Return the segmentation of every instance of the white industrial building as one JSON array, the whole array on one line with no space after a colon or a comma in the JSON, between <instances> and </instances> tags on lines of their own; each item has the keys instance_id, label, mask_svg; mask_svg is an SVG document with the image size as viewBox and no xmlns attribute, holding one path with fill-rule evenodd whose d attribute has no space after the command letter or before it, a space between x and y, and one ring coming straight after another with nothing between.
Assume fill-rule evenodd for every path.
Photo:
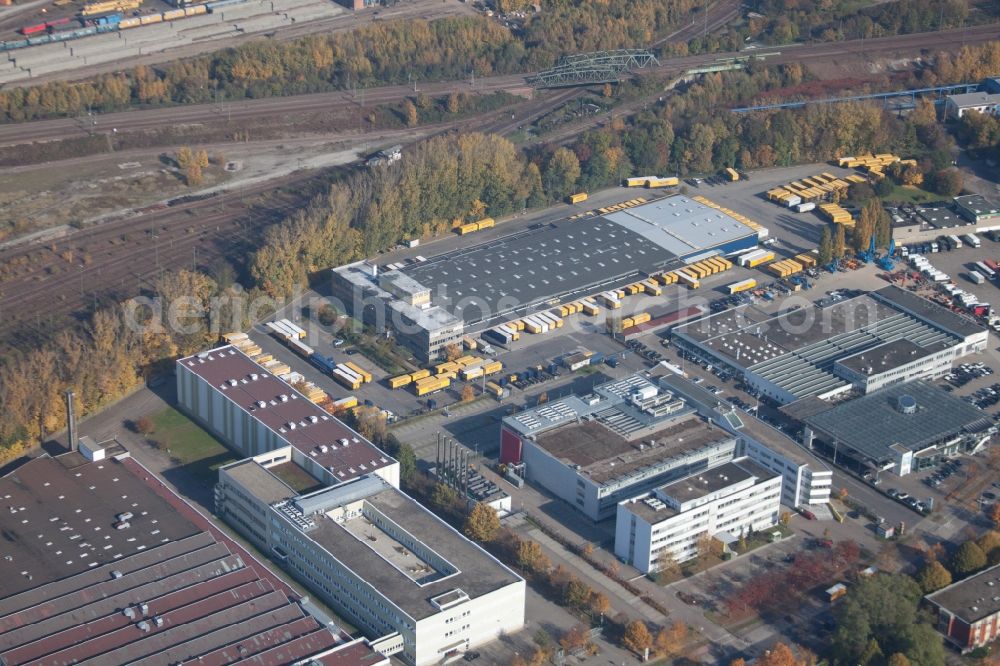
<instances>
[{"instance_id":1,"label":"white industrial building","mask_svg":"<svg viewBox=\"0 0 1000 666\"><path fill-rule=\"evenodd\" d=\"M777 524L780 512L782 477L745 457L662 486L649 493L621 502L617 509L615 555L645 573L657 570L657 561L663 551L668 550L675 561L682 562L698 556L698 541L707 536L729 546L751 532L764 530Z\"/></svg>"},{"instance_id":2,"label":"white industrial building","mask_svg":"<svg viewBox=\"0 0 1000 666\"><path fill-rule=\"evenodd\" d=\"M732 433L738 438L737 455L749 457L753 462L782 476L782 504L792 508L809 505L822 505L829 502L832 485L832 469L821 459L783 433L764 423L751 414L736 410L729 404L719 400L717 396L673 374L665 375L659 379L660 384L681 395L702 413L708 415L716 424Z\"/></svg>"},{"instance_id":3,"label":"white industrial building","mask_svg":"<svg viewBox=\"0 0 1000 666\"><path fill-rule=\"evenodd\" d=\"M293 461L287 448L221 467L216 492L216 508L220 516L293 575L315 595L361 629L380 653L395 656L412 665L436 664L524 627L525 580L379 476L372 475L329 488Z\"/></svg>"},{"instance_id":4,"label":"white industrial building","mask_svg":"<svg viewBox=\"0 0 1000 666\"><path fill-rule=\"evenodd\" d=\"M231 448L242 455L253 456L289 447L294 449L298 463L327 485L336 485L373 473L379 475L394 487L399 485L399 464L351 428L315 404L288 384L270 373L234 347L225 346L178 360L176 366L178 404L181 408Z\"/></svg>"},{"instance_id":5,"label":"white industrial building","mask_svg":"<svg viewBox=\"0 0 1000 666\"><path fill-rule=\"evenodd\" d=\"M1000 111L1000 94L983 92L974 92L946 96L946 113L949 117L959 119L969 111L997 115Z\"/></svg>"},{"instance_id":6,"label":"white industrial building","mask_svg":"<svg viewBox=\"0 0 1000 666\"><path fill-rule=\"evenodd\" d=\"M618 504L674 480L705 471L746 456L784 477L784 502L791 507L828 502L833 473L825 464L793 441L748 414L739 413L695 385L672 374L652 378L639 374L595 387L592 394L581 396L570 395L502 419L500 462L522 466L527 479L555 494L594 521L616 517Z\"/></svg>"},{"instance_id":7,"label":"white industrial building","mask_svg":"<svg viewBox=\"0 0 1000 666\"><path fill-rule=\"evenodd\" d=\"M915 379L937 377L947 373L954 359L986 349L989 331L980 325L899 287L891 286L849 298L827 298L811 306L788 310L773 316L745 307L717 313L677 326L672 335L677 346L715 365L731 369L758 393L784 405L808 397L828 399L854 392L866 393Z\"/></svg>"}]
</instances>

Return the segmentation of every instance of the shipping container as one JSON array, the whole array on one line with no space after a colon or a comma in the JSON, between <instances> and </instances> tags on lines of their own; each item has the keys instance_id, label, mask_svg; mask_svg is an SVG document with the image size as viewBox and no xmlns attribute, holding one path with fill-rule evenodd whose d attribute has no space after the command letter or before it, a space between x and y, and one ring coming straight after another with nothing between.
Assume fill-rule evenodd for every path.
<instances>
[{"instance_id":1,"label":"shipping container","mask_svg":"<svg viewBox=\"0 0 1000 666\"><path fill-rule=\"evenodd\" d=\"M650 279L643 283L644 290L647 295L656 296L662 295L662 289L654 280Z\"/></svg>"},{"instance_id":2,"label":"shipping container","mask_svg":"<svg viewBox=\"0 0 1000 666\"><path fill-rule=\"evenodd\" d=\"M498 398L503 397L506 391L503 387L491 381L488 381L485 386L487 392L494 396Z\"/></svg>"},{"instance_id":3,"label":"shipping container","mask_svg":"<svg viewBox=\"0 0 1000 666\"><path fill-rule=\"evenodd\" d=\"M339 366L334 368L333 372L331 374L334 379L343 386L356 391L362 384L361 379L355 375L349 374L342 369L343 368Z\"/></svg>"},{"instance_id":4,"label":"shipping container","mask_svg":"<svg viewBox=\"0 0 1000 666\"><path fill-rule=\"evenodd\" d=\"M654 178L649 180L646 184L646 188L652 189L677 186L679 183L679 178L675 177L664 177L660 178Z\"/></svg>"},{"instance_id":5,"label":"shipping container","mask_svg":"<svg viewBox=\"0 0 1000 666\"><path fill-rule=\"evenodd\" d=\"M478 230L481 230L494 227L495 223L495 219L487 217L477 222Z\"/></svg>"},{"instance_id":6,"label":"shipping container","mask_svg":"<svg viewBox=\"0 0 1000 666\"><path fill-rule=\"evenodd\" d=\"M396 377L390 378L389 381L390 388L395 389L405 386L411 383L412 379L409 374L405 374Z\"/></svg>"},{"instance_id":7,"label":"shipping container","mask_svg":"<svg viewBox=\"0 0 1000 666\"><path fill-rule=\"evenodd\" d=\"M420 369L410 373L410 377L412 381L416 381L425 378L429 377L431 374L431 370L424 368L426 369Z\"/></svg>"},{"instance_id":8,"label":"shipping container","mask_svg":"<svg viewBox=\"0 0 1000 666\"><path fill-rule=\"evenodd\" d=\"M984 276L976 270L972 270L968 272L968 276L971 281L976 284L984 284L985 280Z\"/></svg>"},{"instance_id":9,"label":"shipping container","mask_svg":"<svg viewBox=\"0 0 1000 666\"><path fill-rule=\"evenodd\" d=\"M956 235L950 235L946 237L951 243L953 249L958 249L964 246L960 238Z\"/></svg>"},{"instance_id":10,"label":"shipping container","mask_svg":"<svg viewBox=\"0 0 1000 666\"><path fill-rule=\"evenodd\" d=\"M728 167L724 170L727 176L731 182L737 182L740 178L739 173L733 168Z\"/></svg>"},{"instance_id":11,"label":"shipping container","mask_svg":"<svg viewBox=\"0 0 1000 666\"><path fill-rule=\"evenodd\" d=\"M460 375L463 380L468 381L484 376L484 371L482 366L477 366L473 367L464 368L460 371Z\"/></svg>"},{"instance_id":12,"label":"shipping container","mask_svg":"<svg viewBox=\"0 0 1000 666\"><path fill-rule=\"evenodd\" d=\"M483 366L484 374L489 375L495 374L503 370L503 363L499 361L491 361Z\"/></svg>"},{"instance_id":13,"label":"shipping container","mask_svg":"<svg viewBox=\"0 0 1000 666\"><path fill-rule=\"evenodd\" d=\"M297 339L292 338L287 340L288 346L302 357L307 359L313 355L314 350Z\"/></svg>"},{"instance_id":14,"label":"shipping container","mask_svg":"<svg viewBox=\"0 0 1000 666\"><path fill-rule=\"evenodd\" d=\"M570 195L567 199L568 204L576 204L584 202L588 199L588 193L581 192Z\"/></svg>"},{"instance_id":15,"label":"shipping container","mask_svg":"<svg viewBox=\"0 0 1000 666\"><path fill-rule=\"evenodd\" d=\"M349 396L344 398L337 400L332 403L334 411L341 411L353 408L358 405L358 399L354 396Z\"/></svg>"},{"instance_id":16,"label":"shipping container","mask_svg":"<svg viewBox=\"0 0 1000 666\"><path fill-rule=\"evenodd\" d=\"M306 337L306 333L304 329L293 323L287 319L282 319L277 321L288 329L299 339L303 339Z\"/></svg>"},{"instance_id":17,"label":"shipping container","mask_svg":"<svg viewBox=\"0 0 1000 666\"><path fill-rule=\"evenodd\" d=\"M727 287L729 295L755 288L757 285L756 279L750 278L731 284Z\"/></svg>"},{"instance_id":18,"label":"shipping container","mask_svg":"<svg viewBox=\"0 0 1000 666\"><path fill-rule=\"evenodd\" d=\"M686 273L679 269L676 273L677 273L680 282L686 285L690 289L696 289L700 287L700 281L694 277Z\"/></svg>"},{"instance_id":19,"label":"shipping container","mask_svg":"<svg viewBox=\"0 0 1000 666\"><path fill-rule=\"evenodd\" d=\"M596 316L600 314L600 309L597 305L593 305L589 303L585 302L582 305L583 313L589 316Z\"/></svg>"},{"instance_id":20,"label":"shipping container","mask_svg":"<svg viewBox=\"0 0 1000 666\"><path fill-rule=\"evenodd\" d=\"M808 212L814 210L816 207L815 203L811 202L798 204L794 207L797 213L801 213Z\"/></svg>"},{"instance_id":21,"label":"shipping container","mask_svg":"<svg viewBox=\"0 0 1000 666\"><path fill-rule=\"evenodd\" d=\"M511 336L505 332L498 329L488 329L482 333L482 337L487 341L496 344L507 346L511 344L512 340Z\"/></svg>"}]
</instances>

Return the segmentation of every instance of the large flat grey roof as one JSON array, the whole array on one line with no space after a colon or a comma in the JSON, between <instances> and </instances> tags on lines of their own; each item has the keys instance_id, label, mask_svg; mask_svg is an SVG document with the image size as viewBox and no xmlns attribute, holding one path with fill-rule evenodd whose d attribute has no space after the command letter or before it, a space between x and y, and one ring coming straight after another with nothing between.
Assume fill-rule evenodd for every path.
<instances>
[{"instance_id":1,"label":"large flat grey roof","mask_svg":"<svg viewBox=\"0 0 1000 666\"><path fill-rule=\"evenodd\" d=\"M682 257L755 234L754 230L723 212L682 195L677 195L654 201L650 203L605 215L606 218L644 238L649 242L665 249L677 256Z\"/></svg>"},{"instance_id":2,"label":"large flat grey roof","mask_svg":"<svg viewBox=\"0 0 1000 666\"><path fill-rule=\"evenodd\" d=\"M989 426L990 422L985 414L963 400L924 381L916 381L903 384L898 384L840 404L822 412L806 417L804 422L815 430L822 439L831 443L836 440L841 447L849 447L877 462L887 461L893 458L891 445L898 444L911 451L917 452L942 440L966 431L979 431ZM898 408L898 399L902 396L912 396L916 402L916 413L904 414Z\"/></svg>"},{"instance_id":3,"label":"large flat grey roof","mask_svg":"<svg viewBox=\"0 0 1000 666\"><path fill-rule=\"evenodd\" d=\"M522 579L400 491L383 484L384 490L366 496L364 500L457 568L459 573L420 586L353 535L349 529L323 514L316 515L316 527L305 534L320 544L344 565L386 596L416 621L439 612L430 599L459 588L472 599L518 582Z\"/></svg>"},{"instance_id":4,"label":"large flat grey roof","mask_svg":"<svg viewBox=\"0 0 1000 666\"><path fill-rule=\"evenodd\" d=\"M708 316L679 326L674 332L712 354L779 387L796 398L828 395L846 388L850 383L836 374L835 364L845 358L849 368L861 354L867 354L889 343L905 340L910 343L905 349L906 355L918 348L918 354L927 355L983 330L980 326L905 290L892 286L873 292L831 302L822 306L816 304L768 316L752 307L740 308ZM891 344L886 350L895 353L895 362L902 362L903 346ZM879 360L879 369L887 368Z\"/></svg>"},{"instance_id":5,"label":"large flat grey roof","mask_svg":"<svg viewBox=\"0 0 1000 666\"><path fill-rule=\"evenodd\" d=\"M633 276L641 271L651 272L665 266L676 259L676 255L641 236L601 217L591 217L547 225L434 257L400 270L431 290L433 303L444 308L467 323L475 323L483 318L483 313L496 314L504 310L501 299L513 306L526 306L546 301L552 298Z\"/></svg>"},{"instance_id":6,"label":"large flat grey roof","mask_svg":"<svg viewBox=\"0 0 1000 666\"><path fill-rule=\"evenodd\" d=\"M995 565L981 572L928 595L926 599L952 613L967 623L972 623L990 616L1000 611L1000 565Z\"/></svg>"},{"instance_id":7,"label":"large flat grey roof","mask_svg":"<svg viewBox=\"0 0 1000 666\"><path fill-rule=\"evenodd\" d=\"M838 363L844 367L865 375L880 374L901 366L915 362L948 347L944 342L923 346L918 345L907 339L902 338L881 344L867 350L839 359Z\"/></svg>"},{"instance_id":8,"label":"large flat grey roof","mask_svg":"<svg viewBox=\"0 0 1000 666\"><path fill-rule=\"evenodd\" d=\"M680 195L676 195L605 215L564 220L446 253L399 270L432 292L432 301L469 324L484 322L483 312L497 316L559 297L574 298L601 288L610 288L636 276L682 265L682 259L754 235L756 231L719 210Z\"/></svg>"}]
</instances>

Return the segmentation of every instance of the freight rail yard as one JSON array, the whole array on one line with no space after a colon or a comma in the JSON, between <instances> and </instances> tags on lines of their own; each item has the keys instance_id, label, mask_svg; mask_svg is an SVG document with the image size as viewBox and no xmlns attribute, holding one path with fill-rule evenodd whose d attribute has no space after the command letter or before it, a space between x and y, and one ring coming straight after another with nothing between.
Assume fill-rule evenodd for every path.
<instances>
[{"instance_id":1,"label":"freight rail yard","mask_svg":"<svg viewBox=\"0 0 1000 666\"><path fill-rule=\"evenodd\" d=\"M114 11L59 23L52 21L21 28L22 39L0 41L0 84L12 83L61 71L173 50L186 45L228 37L273 31L293 25L334 17L346 11L328 0L218 0L214 2L161 10L145 9L141 15L131 15L132 5L125 11Z\"/></svg>"}]
</instances>

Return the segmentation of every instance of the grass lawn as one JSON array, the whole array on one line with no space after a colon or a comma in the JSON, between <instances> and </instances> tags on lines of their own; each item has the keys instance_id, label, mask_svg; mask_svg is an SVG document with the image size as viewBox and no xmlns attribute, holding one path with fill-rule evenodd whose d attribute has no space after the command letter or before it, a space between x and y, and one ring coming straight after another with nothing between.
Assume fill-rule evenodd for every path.
<instances>
[{"instance_id":1,"label":"grass lawn","mask_svg":"<svg viewBox=\"0 0 1000 666\"><path fill-rule=\"evenodd\" d=\"M914 186L908 186L896 185L891 194L882 198L883 203L923 203L943 200L941 196L927 191Z\"/></svg>"},{"instance_id":2,"label":"grass lawn","mask_svg":"<svg viewBox=\"0 0 1000 666\"><path fill-rule=\"evenodd\" d=\"M214 481L219 467L235 460L235 456L215 438L177 409L169 407L151 416L155 429L149 438L158 443L160 450L168 454L176 466L183 467L192 474L205 479L210 477Z\"/></svg>"}]
</instances>

